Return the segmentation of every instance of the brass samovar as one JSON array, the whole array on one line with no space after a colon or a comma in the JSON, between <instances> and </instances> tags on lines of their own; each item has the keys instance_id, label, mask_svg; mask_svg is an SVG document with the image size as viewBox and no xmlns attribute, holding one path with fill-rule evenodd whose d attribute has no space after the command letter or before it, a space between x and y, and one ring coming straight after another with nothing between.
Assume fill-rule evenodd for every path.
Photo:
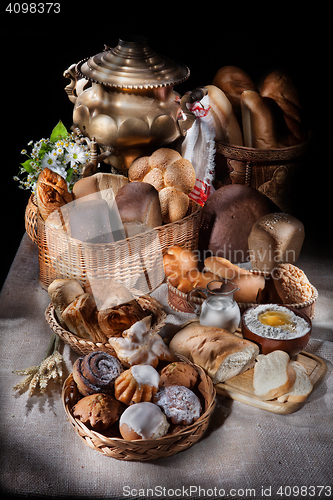
<instances>
[{"instance_id":1,"label":"brass samovar","mask_svg":"<svg viewBox=\"0 0 333 500\"><path fill-rule=\"evenodd\" d=\"M118 169L127 169L135 158L161 146L169 144L176 140L181 134L178 121L182 119L180 108L180 96L173 90L174 86L186 80L189 76L190 72L187 66L175 62L169 58L155 53L149 46L146 38L137 37L130 40L120 40L115 48L105 47L104 51L70 66L63 74L72 81L65 89L70 100L74 103L73 122L75 133L95 141L101 152L109 154L103 161Z\"/></svg>"}]
</instances>

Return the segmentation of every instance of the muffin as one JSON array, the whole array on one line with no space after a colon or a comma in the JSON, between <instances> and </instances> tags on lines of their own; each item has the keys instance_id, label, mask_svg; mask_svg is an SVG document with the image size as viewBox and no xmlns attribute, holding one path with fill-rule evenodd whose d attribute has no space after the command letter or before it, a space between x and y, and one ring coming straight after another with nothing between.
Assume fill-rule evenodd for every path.
<instances>
[{"instance_id":1,"label":"muffin","mask_svg":"<svg viewBox=\"0 0 333 500\"><path fill-rule=\"evenodd\" d=\"M173 362L164 367L160 374L160 387L171 385L179 385L184 386L190 389L194 387L197 381L198 376L198 372L193 366L188 363L184 362Z\"/></svg>"},{"instance_id":2,"label":"muffin","mask_svg":"<svg viewBox=\"0 0 333 500\"><path fill-rule=\"evenodd\" d=\"M145 439L154 439L162 437L168 432L169 424L165 415L158 406L150 402L141 402L127 407L121 416L119 423L120 432L124 440Z\"/></svg>"},{"instance_id":3,"label":"muffin","mask_svg":"<svg viewBox=\"0 0 333 500\"><path fill-rule=\"evenodd\" d=\"M166 416L173 424L180 425L190 425L199 418L201 411L201 404L199 399L194 392L186 387L178 385L172 385L161 388L154 398L154 402L161 407Z\"/></svg>"},{"instance_id":4,"label":"muffin","mask_svg":"<svg viewBox=\"0 0 333 500\"><path fill-rule=\"evenodd\" d=\"M115 423L119 419L122 409L121 404L108 394L96 393L85 397L79 400L73 408L73 416L86 425L99 432L105 430Z\"/></svg>"}]
</instances>

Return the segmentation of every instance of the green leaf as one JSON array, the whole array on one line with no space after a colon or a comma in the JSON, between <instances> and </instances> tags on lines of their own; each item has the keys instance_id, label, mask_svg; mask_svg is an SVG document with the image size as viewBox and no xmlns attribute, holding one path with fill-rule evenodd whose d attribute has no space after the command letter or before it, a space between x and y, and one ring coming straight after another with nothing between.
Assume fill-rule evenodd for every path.
<instances>
[{"instance_id":1,"label":"green leaf","mask_svg":"<svg viewBox=\"0 0 333 500\"><path fill-rule=\"evenodd\" d=\"M63 124L61 120L57 124L52 131L50 138L51 143L52 142L56 142L60 139L62 138L66 138L68 134L68 132L66 128Z\"/></svg>"},{"instance_id":2,"label":"green leaf","mask_svg":"<svg viewBox=\"0 0 333 500\"><path fill-rule=\"evenodd\" d=\"M34 169L30 166L32 165L30 165L33 160L31 159L26 160L23 164L22 162L21 164L28 173L30 173L34 172Z\"/></svg>"}]
</instances>

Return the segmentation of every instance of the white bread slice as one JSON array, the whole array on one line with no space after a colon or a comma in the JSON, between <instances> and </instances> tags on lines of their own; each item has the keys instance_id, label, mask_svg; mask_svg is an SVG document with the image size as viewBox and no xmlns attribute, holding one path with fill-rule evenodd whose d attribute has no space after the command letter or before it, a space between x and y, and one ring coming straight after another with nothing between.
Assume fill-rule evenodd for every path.
<instances>
[{"instance_id":1,"label":"white bread slice","mask_svg":"<svg viewBox=\"0 0 333 500\"><path fill-rule=\"evenodd\" d=\"M291 361L291 364L294 369L296 373L296 380L293 386L290 391L277 398L279 402L294 402L296 403L305 401L311 392L313 387L310 379L308 375L305 367L299 362L295 361Z\"/></svg>"},{"instance_id":2,"label":"white bread slice","mask_svg":"<svg viewBox=\"0 0 333 500\"><path fill-rule=\"evenodd\" d=\"M283 351L277 350L265 355L261 355L257 356L257 361L254 368L253 382L254 394L263 400L270 400L278 397L288 392L294 384L296 379L296 373L290 362L289 355Z\"/></svg>"},{"instance_id":3,"label":"white bread slice","mask_svg":"<svg viewBox=\"0 0 333 500\"><path fill-rule=\"evenodd\" d=\"M222 382L239 374L253 367L256 357L259 353L259 349L257 345L245 339L240 338L220 328L203 326L199 324L190 324L177 333L170 342L169 347L173 352L184 356L194 363L202 367L212 379L214 384Z\"/></svg>"}]
</instances>

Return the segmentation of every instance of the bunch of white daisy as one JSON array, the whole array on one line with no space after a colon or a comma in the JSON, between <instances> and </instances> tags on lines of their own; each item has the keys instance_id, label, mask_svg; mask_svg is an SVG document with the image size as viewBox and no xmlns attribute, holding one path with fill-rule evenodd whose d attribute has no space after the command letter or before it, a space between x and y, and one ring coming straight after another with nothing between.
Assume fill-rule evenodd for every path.
<instances>
[{"instance_id":1,"label":"bunch of white daisy","mask_svg":"<svg viewBox=\"0 0 333 500\"><path fill-rule=\"evenodd\" d=\"M19 174L13 178L20 183L19 187L22 189L30 189L34 194L39 174L47 167L61 176L66 180L69 190L71 190L75 182L79 179L82 167L90 160L90 153L87 147L74 142L73 134L69 133L61 121L53 129L49 139L43 138L36 142L30 141L27 146L32 146L32 151L30 156L25 148L20 153L29 157L20 167Z\"/></svg>"}]
</instances>

